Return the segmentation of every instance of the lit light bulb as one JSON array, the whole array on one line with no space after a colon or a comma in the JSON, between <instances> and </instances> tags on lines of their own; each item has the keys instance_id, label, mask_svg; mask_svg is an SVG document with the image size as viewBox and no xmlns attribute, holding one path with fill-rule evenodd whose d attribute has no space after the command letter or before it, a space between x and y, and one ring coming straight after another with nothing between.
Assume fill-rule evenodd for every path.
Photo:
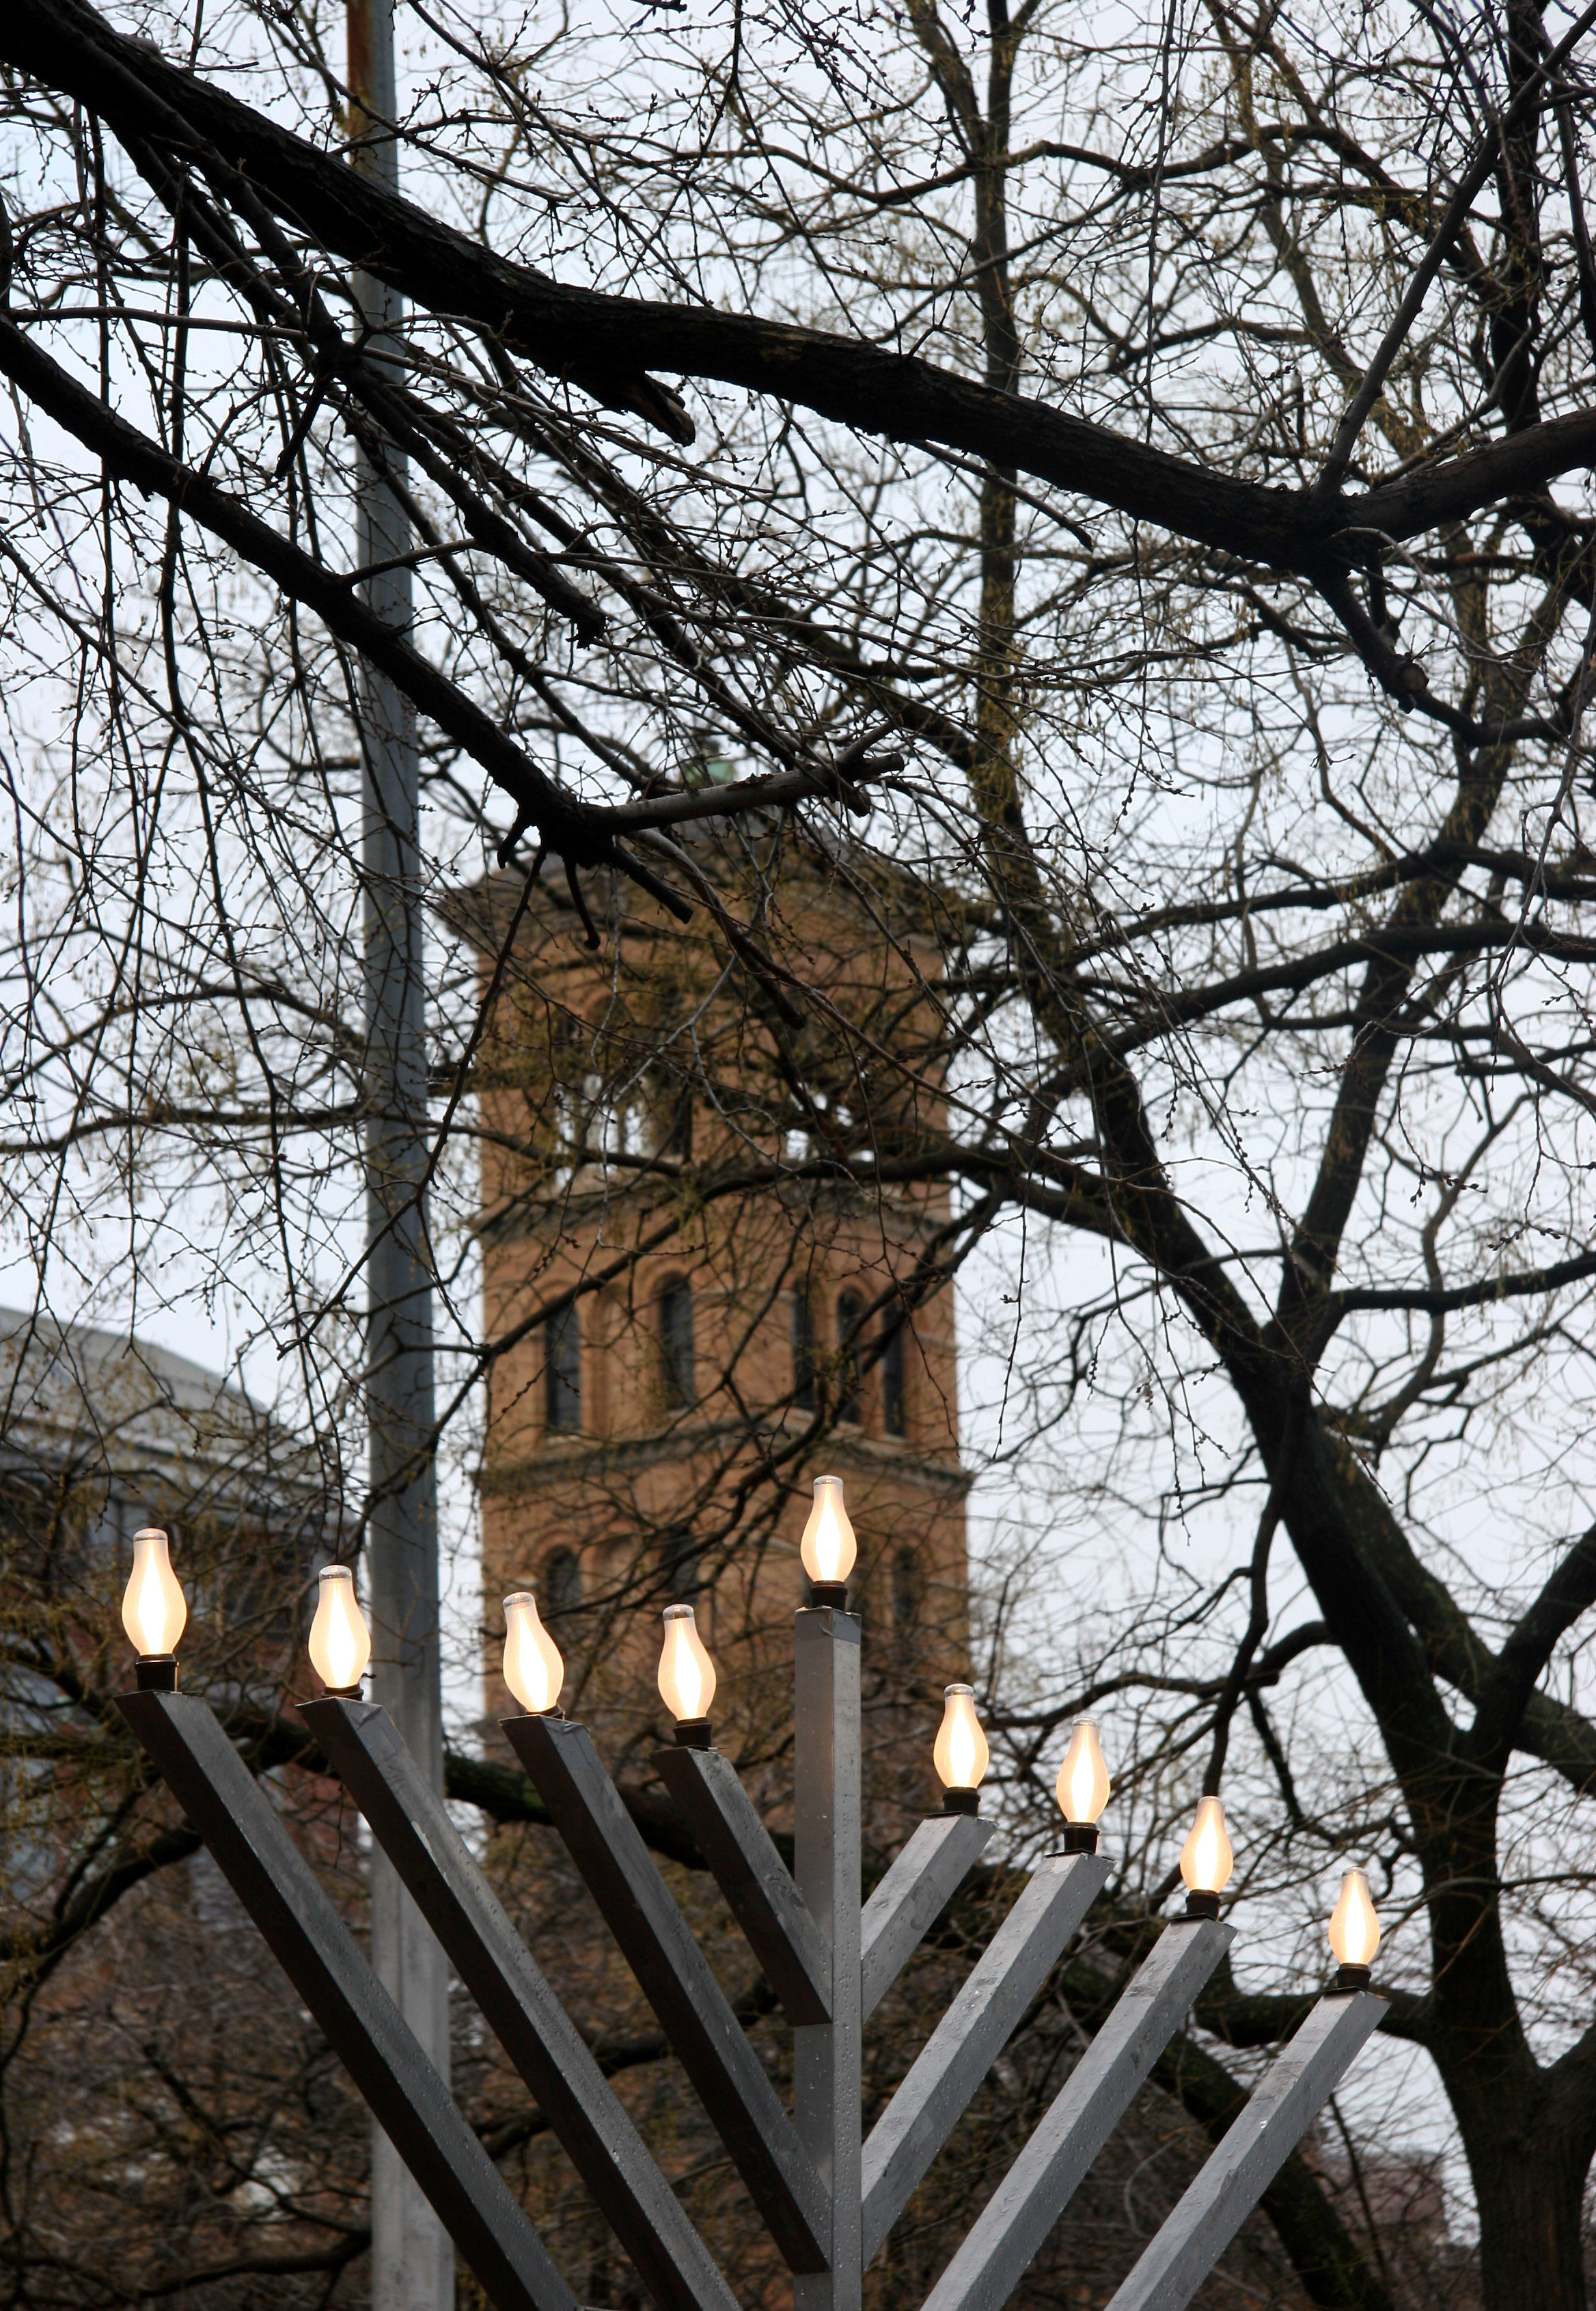
<instances>
[{"instance_id":1,"label":"lit light bulb","mask_svg":"<svg viewBox=\"0 0 1596 2311\"><path fill-rule=\"evenodd\" d=\"M800 1552L803 1567L813 1583L845 1584L854 1566L857 1556L856 1535L845 1507L842 1478L826 1474L814 1479L814 1504L801 1539Z\"/></svg>"},{"instance_id":2,"label":"lit light bulb","mask_svg":"<svg viewBox=\"0 0 1596 2311\"><path fill-rule=\"evenodd\" d=\"M533 1714L543 1714L555 1707L563 1682L563 1662L559 1650L540 1619L532 1592L512 1593L502 1600L506 1624L503 1671L506 1686L523 1709Z\"/></svg>"},{"instance_id":3,"label":"lit light bulb","mask_svg":"<svg viewBox=\"0 0 1596 2311\"><path fill-rule=\"evenodd\" d=\"M371 1636L356 1599L352 1573L347 1566L333 1565L320 1572L318 1603L308 1640L312 1666L330 1693L350 1695L358 1687L371 1654Z\"/></svg>"},{"instance_id":4,"label":"lit light bulb","mask_svg":"<svg viewBox=\"0 0 1596 2311\"><path fill-rule=\"evenodd\" d=\"M1181 1875L1190 1895L1217 1898L1229 1880L1234 1869L1234 1853L1228 1836L1223 1802L1215 1795L1201 1799L1192 1827L1182 1848L1180 1862Z\"/></svg>"},{"instance_id":5,"label":"lit light bulb","mask_svg":"<svg viewBox=\"0 0 1596 2311\"><path fill-rule=\"evenodd\" d=\"M972 1801L989 1765L990 1747L975 1710L973 1690L968 1684L953 1684L945 1688L945 1714L934 1745L933 1761L938 1775L949 1793Z\"/></svg>"},{"instance_id":6,"label":"lit light bulb","mask_svg":"<svg viewBox=\"0 0 1596 2311\"><path fill-rule=\"evenodd\" d=\"M677 1722L704 1721L708 1716L717 1683L715 1669L697 1631L693 1607L678 1603L664 1609L664 1641L658 1675L658 1690Z\"/></svg>"},{"instance_id":7,"label":"lit light bulb","mask_svg":"<svg viewBox=\"0 0 1596 2311\"><path fill-rule=\"evenodd\" d=\"M171 1656L187 1621L188 1609L184 1593L170 1566L168 1533L163 1530L146 1527L135 1535L133 1565L123 1600L122 1619L128 1638L142 1659Z\"/></svg>"},{"instance_id":8,"label":"lit light bulb","mask_svg":"<svg viewBox=\"0 0 1596 2311\"><path fill-rule=\"evenodd\" d=\"M1057 1799L1068 1824L1072 1825L1095 1825L1107 1802L1112 1788L1101 1749L1095 1722L1088 1719L1077 1722L1056 1783Z\"/></svg>"},{"instance_id":9,"label":"lit light bulb","mask_svg":"<svg viewBox=\"0 0 1596 2311\"><path fill-rule=\"evenodd\" d=\"M1329 1923L1328 1938L1334 1955L1340 1966L1366 1971L1371 1967L1382 1936L1365 1871L1352 1868L1344 1874L1339 1897Z\"/></svg>"}]
</instances>

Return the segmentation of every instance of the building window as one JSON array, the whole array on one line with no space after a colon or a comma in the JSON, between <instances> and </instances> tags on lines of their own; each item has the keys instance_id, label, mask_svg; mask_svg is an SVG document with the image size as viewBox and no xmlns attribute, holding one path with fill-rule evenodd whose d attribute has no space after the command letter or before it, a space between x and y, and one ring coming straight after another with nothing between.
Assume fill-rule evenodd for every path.
<instances>
[{"instance_id":1,"label":"building window","mask_svg":"<svg viewBox=\"0 0 1596 2311\"><path fill-rule=\"evenodd\" d=\"M684 1088L670 1090L664 1103L664 1127L661 1136L660 1153L683 1162L690 1161L693 1151L693 1103L691 1089Z\"/></svg>"},{"instance_id":2,"label":"building window","mask_svg":"<svg viewBox=\"0 0 1596 2311\"><path fill-rule=\"evenodd\" d=\"M545 1561L543 1574L543 1603L545 1611L551 1617L568 1614L579 1609L582 1601L582 1582L580 1560L575 1551L563 1545L552 1550Z\"/></svg>"},{"instance_id":3,"label":"building window","mask_svg":"<svg viewBox=\"0 0 1596 2311\"><path fill-rule=\"evenodd\" d=\"M920 1571L913 1550L904 1546L894 1555L891 1572L891 1602L893 1637L895 1648L903 1654L911 1653L917 1638L920 1616Z\"/></svg>"},{"instance_id":4,"label":"building window","mask_svg":"<svg viewBox=\"0 0 1596 2311\"><path fill-rule=\"evenodd\" d=\"M574 1302L547 1320L545 1328L545 1367L546 1426L551 1433L573 1433L581 1426L581 1367L580 1310Z\"/></svg>"},{"instance_id":5,"label":"building window","mask_svg":"<svg viewBox=\"0 0 1596 2311\"><path fill-rule=\"evenodd\" d=\"M807 1286L795 1288L792 1304L793 1396L795 1406L803 1410L814 1410L816 1403L815 1346L813 1296Z\"/></svg>"},{"instance_id":6,"label":"building window","mask_svg":"<svg viewBox=\"0 0 1596 2311\"><path fill-rule=\"evenodd\" d=\"M696 1401L694 1314L692 1288L685 1279L676 1278L667 1283L660 1292L658 1304L659 1347L662 1390L667 1406L675 1408L689 1407Z\"/></svg>"},{"instance_id":7,"label":"building window","mask_svg":"<svg viewBox=\"0 0 1596 2311\"><path fill-rule=\"evenodd\" d=\"M700 1553L692 1528L684 1526L668 1530L661 1543L661 1561L669 1602L697 1603L703 1585Z\"/></svg>"},{"instance_id":8,"label":"building window","mask_svg":"<svg viewBox=\"0 0 1596 2311\"><path fill-rule=\"evenodd\" d=\"M866 1311L863 1294L851 1289L841 1295L837 1306L838 1352L838 1420L858 1425L861 1420L859 1352L859 1332Z\"/></svg>"},{"instance_id":9,"label":"building window","mask_svg":"<svg viewBox=\"0 0 1596 2311\"><path fill-rule=\"evenodd\" d=\"M881 1361L883 1417L887 1435L902 1438L907 1435L906 1317L901 1315L894 1320L883 1342Z\"/></svg>"}]
</instances>

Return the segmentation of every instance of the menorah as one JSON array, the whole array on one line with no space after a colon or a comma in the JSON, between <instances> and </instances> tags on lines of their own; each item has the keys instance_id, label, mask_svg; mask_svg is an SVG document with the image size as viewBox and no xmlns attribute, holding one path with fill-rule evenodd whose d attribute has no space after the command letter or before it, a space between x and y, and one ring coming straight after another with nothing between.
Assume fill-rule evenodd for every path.
<instances>
[{"instance_id":1,"label":"menorah","mask_svg":"<svg viewBox=\"0 0 1596 2311\"><path fill-rule=\"evenodd\" d=\"M949 1687L935 1751L946 1810L920 1822L867 1901L861 1901L860 1620L844 1606L854 1544L837 1478L821 1478L802 1551L815 1601L795 1614L794 1865L789 1872L729 1759L711 1745L714 1672L688 1605L667 1608L659 1687L676 1720L676 1744L652 1758L793 2031L793 2108L786 2110L583 1727L560 1713L561 1660L527 1592L507 1600L506 1683L525 1709L502 1725L793 2279L795 2311L858 2311L866 2271L1110 1877L1095 1827L1110 1790L1095 1726L1077 1724L1060 1776L1065 1847L1039 1862L868 2136L862 2127L861 2053L864 2027L983 1850L995 1827L977 1810L988 1752L969 1687ZM140 1533L123 1618L140 1652L138 1687L118 1706L498 2311L578 2311L571 2289L208 1705L178 1691L173 1648L187 1612L160 1532ZM661 2311L737 2311L736 2298L668 2182L383 1709L359 1697L370 1645L346 1567L324 1573L311 1654L328 1692L301 1713ZM1222 1804L1204 1799L1182 1857L1186 1914L1167 1923L929 2295L923 2311L1000 2311L1235 1936L1218 1914L1232 1861ZM1379 1931L1362 1872L1348 1871L1330 1931L1340 1973L1274 2060L1121 2287L1109 2311L1175 2311L1189 2302L1381 2020L1385 2002L1367 1986Z\"/></svg>"}]
</instances>

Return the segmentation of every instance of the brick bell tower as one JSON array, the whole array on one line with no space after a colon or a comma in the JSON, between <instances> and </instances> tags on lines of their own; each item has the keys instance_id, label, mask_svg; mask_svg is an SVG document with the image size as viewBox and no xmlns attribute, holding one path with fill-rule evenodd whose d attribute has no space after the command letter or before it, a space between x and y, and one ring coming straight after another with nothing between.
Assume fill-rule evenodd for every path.
<instances>
[{"instance_id":1,"label":"brick bell tower","mask_svg":"<svg viewBox=\"0 0 1596 2311\"><path fill-rule=\"evenodd\" d=\"M499 1598L528 1586L567 1660L566 1708L591 1723L621 1771L656 1745L669 1722L653 1686L663 1603L692 1600L717 1667L716 1738L778 1794L790 1714L791 1611L807 1594L798 1550L815 1474L842 1475L860 1552L849 1598L866 1630L867 1776L888 1838L932 1797L930 1751L945 1682L969 1673L964 1475L958 1458L952 1294L934 1279L950 1205L925 1151L946 1136L939 939L929 894L910 876L777 825L692 840L699 900L687 927L625 879L584 875L581 893L602 936L593 949L559 861L547 861L529 897L511 876L479 887L467 920L496 996L478 1064L486 1331L505 1345L491 1373L482 1498L491 1718L506 1704L498 1679Z\"/></svg>"}]
</instances>

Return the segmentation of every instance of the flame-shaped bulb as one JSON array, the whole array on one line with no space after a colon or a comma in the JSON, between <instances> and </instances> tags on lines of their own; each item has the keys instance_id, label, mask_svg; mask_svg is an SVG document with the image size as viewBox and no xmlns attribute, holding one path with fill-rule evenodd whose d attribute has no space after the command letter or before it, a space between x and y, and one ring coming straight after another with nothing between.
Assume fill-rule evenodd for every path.
<instances>
[{"instance_id":1,"label":"flame-shaped bulb","mask_svg":"<svg viewBox=\"0 0 1596 2311\"><path fill-rule=\"evenodd\" d=\"M329 1693L349 1695L357 1689L371 1656L371 1639L355 1595L352 1571L345 1565L331 1565L320 1572L318 1602L309 1636L309 1650L313 1667Z\"/></svg>"},{"instance_id":2,"label":"flame-shaped bulb","mask_svg":"<svg viewBox=\"0 0 1596 2311\"><path fill-rule=\"evenodd\" d=\"M1206 1796L1200 1801L1191 1830L1182 1848L1180 1862L1181 1875L1190 1893L1217 1897L1227 1884L1234 1869L1234 1853L1227 1833L1224 1804L1217 1796Z\"/></svg>"},{"instance_id":3,"label":"flame-shaped bulb","mask_svg":"<svg viewBox=\"0 0 1596 2311\"><path fill-rule=\"evenodd\" d=\"M188 1609L184 1593L170 1566L168 1534L164 1530L146 1527L135 1535L133 1565L123 1600L122 1621L128 1638L142 1659L171 1656L186 1624Z\"/></svg>"},{"instance_id":4,"label":"flame-shaped bulb","mask_svg":"<svg viewBox=\"0 0 1596 2311\"><path fill-rule=\"evenodd\" d=\"M978 1789L990 1761L990 1747L975 1710L973 1690L968 1684L953 1684L945 1688L945 1714L934 1745L934 1765L946 1789L972 1792Z\"/></svg>"},{"instance_id":5,"label":"flame-shaped bulb","mask_svg":"<svg viewBox=\"0 0 1596 2311\"><path fill-rule=\"evenodd\" d=\"M1382 1936L1365 1871L1352 1868L1344 1874L1339 1897L1329 1923L1328 1938L1334 1955L1340 1966L1364 1969L1370 1968Z\"/></svg>"},{"instance_id":6,"label":"flame-shaped bulb","mask_svg":"<svg viewBox=\"0 0 1596 2311\"><path fill-rule=\"evenodd\" d=\"M1056 1783L1057 1800L1068 1823L1073 1826L1095 1825L1111 1795L1112 1784L1101 1748L1095 1722L1088 1719L1077 1722Z\"/></svg>"},{"instance_id":7,"label":"flame-shaped bulb","mask_svg":"<svg viewBox=\"0 0 1596 2311\"><path fill-rule=\"evenodd\" d=\"M800 1559L811 1583L845 1585L858 1557L856 1537L844 1504L843 1480L835 1475L824 1475L814 1479L814 1503L800 1541Z\"/></svg>"},{"instance_id":8,"label":"flame-shaped bulb","mask_svg":"<svg viewBox=\"0 0 1596 2311\"><path fill-rule=\"evenodd\" d=\"M696 1628L693 1607L677 1603L664 1609L664 1641L658 1675L658 1688L664 1701L678 1722L707 1720L716 1687L716 1670Z\"/></svg>"},{"instance_id":9,"label":"flame-shaped bulb","mask_svg":"<svg viewBox=\"0 0 1596 2311\"><path fill-rule=\"evenodd\" d=\"M558 1648L540 1620L533 1593L522 1591L502 1599L506 1626L502 1671L508 1689L526 1712L541 1714L554 1708L563 1684L563 1661Z\"/></svg>"}]
</instances>

